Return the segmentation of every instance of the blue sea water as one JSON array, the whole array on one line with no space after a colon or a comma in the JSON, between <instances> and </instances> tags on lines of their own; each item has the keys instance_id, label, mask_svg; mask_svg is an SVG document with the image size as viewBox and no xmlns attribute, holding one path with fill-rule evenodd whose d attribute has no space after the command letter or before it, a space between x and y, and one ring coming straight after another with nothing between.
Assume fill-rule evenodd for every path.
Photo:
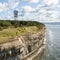
<instances>
[{"instance_id":1,"label":"blue sea water","mask_svg":"<svg viewBox=\"0 0 60 60\"><path fill-rule=\"evenodd\" d=\"M56 24L58 25L52 25L54 24L50 25L52 24L46 24L47 31L46 36L46 48L43 56L42 59L38 59L41 60L60 60L60 25Z\"/></svg>"}]
</instances>

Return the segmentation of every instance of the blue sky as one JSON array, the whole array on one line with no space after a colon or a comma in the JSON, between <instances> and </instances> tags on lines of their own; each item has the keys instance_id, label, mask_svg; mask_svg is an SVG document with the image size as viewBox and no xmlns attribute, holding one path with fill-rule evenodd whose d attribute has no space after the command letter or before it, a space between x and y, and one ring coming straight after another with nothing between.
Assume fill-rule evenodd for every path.
<instances>
[{"instance_id":1,"label":"blue sky","mask_svg":"<svg viewBox=\"0 0 60 60\"><path fill-rule=\"evenodd\" d=\"M13 16L14 16L13 13L14 10L18 10L19 14L18 12L19 17L18 15L18 20L34 20L44 22L60 22L60 0L0 0L0 19L14 19Z\"/></svg>"}]
</instances>

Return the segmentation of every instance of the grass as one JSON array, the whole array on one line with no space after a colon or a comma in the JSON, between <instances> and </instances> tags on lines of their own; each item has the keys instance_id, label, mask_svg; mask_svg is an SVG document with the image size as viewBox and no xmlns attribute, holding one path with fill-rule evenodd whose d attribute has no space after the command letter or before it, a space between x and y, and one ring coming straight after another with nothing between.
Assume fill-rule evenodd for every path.
<instances>
[{"instance_id":1,"label":"grass","mask_svg":"<svg viewBox=\"0 0 60 60\"><path fill-rule=\"evenodd\" d=\"M0 43L2 43L7 42L12 40L10 38L12 37L0 37Z\"/></svg>"},{"instance_id":2,"label":"grass","mask_svg":"<svg viewBox=\"0 0 60 60\"><path fill-rule=\"evenodd\" d=\"M24 27L12 28L5 29L1 31L0 32L0 43L2 43L7 42L13 40L11 38L15 37L17 35L21 35L29 33L35 33L41 30L37 29L39 28L35 26L27 26L29 27Z\"/></svg>"}]
</instances>

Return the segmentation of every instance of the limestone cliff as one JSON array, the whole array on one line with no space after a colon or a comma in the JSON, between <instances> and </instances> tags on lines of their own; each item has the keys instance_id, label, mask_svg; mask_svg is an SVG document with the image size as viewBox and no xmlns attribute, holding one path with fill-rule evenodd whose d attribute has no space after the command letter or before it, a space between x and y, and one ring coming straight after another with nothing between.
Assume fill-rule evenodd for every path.
<instances>
[{"instance_id":1,"label":"limestone cliff","mask_svg":"<svg viewBox=\"0 0 60 60\"><path fill-rule=\"evenodd\" d=\"M35 48L36 50L39 45L40 47L40 44L44 44L44 39L46 30L45 26L39 31L41 32L34 33L30 33L18 36L15 38L14 39L14 40L9 42L0 44L0 57L2 58L4 56L5 59L7 57L7 53L10 55L9 56L9 57L14 56L20 55L21 59L22 58L29 53L35 50ZM3 54L2 56L1 54L2 52ZM7 52L6 54L6 50ZM5 55L6 55L6 56L5 57Z\"/></svg>"}]
</instances>

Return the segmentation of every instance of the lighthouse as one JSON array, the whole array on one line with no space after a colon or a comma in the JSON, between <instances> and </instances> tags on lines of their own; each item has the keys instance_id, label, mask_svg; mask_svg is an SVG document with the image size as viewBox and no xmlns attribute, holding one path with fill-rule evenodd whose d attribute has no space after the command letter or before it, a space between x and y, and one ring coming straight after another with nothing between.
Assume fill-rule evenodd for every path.
<instances>
[{"instance_id":1,"label":"lighthouse","mask_svg":"<svg viewBox=\"0 0 60 60\"><path fill-rule=\"evenodd\" d=\"M17 20L18 18L18 10L14 10L14 20Z\"/></svg>"}]
</instances>

